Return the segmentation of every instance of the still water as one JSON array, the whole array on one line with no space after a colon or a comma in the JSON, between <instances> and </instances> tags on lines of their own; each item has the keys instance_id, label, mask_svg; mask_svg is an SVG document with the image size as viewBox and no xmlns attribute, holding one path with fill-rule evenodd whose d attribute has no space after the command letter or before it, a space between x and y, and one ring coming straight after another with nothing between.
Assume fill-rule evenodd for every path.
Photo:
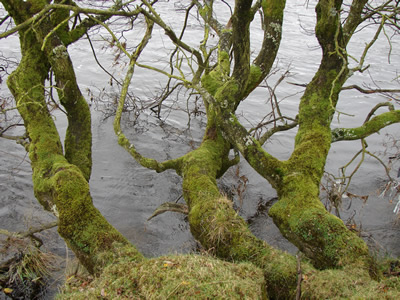
<instances>
[{"instance_id":1,"label":"still water","mask_svg":"<svg viewBox=\"0 0 400 300\"><path fill-rule=\"evenodd\" d=\"M146 220L158 206L164 202L177 200L181 195L181 179L173 172L169 171L159 174L141 167L118 145L112 129L112 118L105 119L98 109L100 105L93 104L93 171L90 185L94 203L108 220L140 249L146 256L155 256L167 253L192 251L196 246L184 216L176 213L166 213L149 221ZM288 69L292 75L276 89L277 99L286 99L281 103L283 113L294 118L303 88L289 83L305 84L309 82L318 67L321 52L312 33L315 21L314 10L311 2L307 8L303 0L288 2L285 20L277 74L270 79L271 86ZM367 157L349 191L358 195L369 195L368 201L364 203L358 199L343 199L342 217L345 221L352 215L356 224L362 228L363 235L377 249L400 256L400 225L396 223L397 217L392 212L396 202L391 203L388 198L378 198L379 190L385 182L385 172L376 160ZM17 231L53 218L42 210L33 196L29 161L22 147L9 140L0 139L0 228ZM152 114L144 113L137 129L130 126L129 118L126 119L125 131L143 155L160 160L175 158L189 151L200 142L204 121L200 118L193 120L190 131L184 131L188 120L185 112L167 110L169 118L162 122ZM257 236L280 248L295 252L295 248L283 239L265 211L274 201L275 191L242 160L238 168L232 168L220 181L221 187L228 193L242 189L243 197L234 196L242 216L251 221L251 228ZM396 36L392 43L391 64L388 64L388 45L384 38L372 48L367 58L371 66L369 72L353 75L348 84L386 88L398 88L398 83L394 80L400 61L399 40ZM87 95L90 91L97 95L105 86L110 95L118 89L108 85L109 77L96 65L85 39L69 48L82 92ZM347 91L342 94L338 111L348 112L354 116L342 115L335 118L333 126L359 126L375 103L387 100L381 95L365 95L352 91ZM267 89L259 87L239 108L244 124L256 124L269 109ZM144 63L151 63L160 68L167 68L168 52L161 49L173 49L162 30L154 31L151 42L141 58ZM137 69L130 89L143 100L150 99L166 79L147 70ZM341 142L333 145L329 156L326 170L337 176L337 168L343 165L360 149L360 142ZM94 41L98 57L104 66L112 69L115 76L121 78L125 72L123 60L114 66L115 50L103 47L106 34L101 32L95 36ZM293 148L294 131L276 134L265 146L266 150L281 159L288 158ZM171 27L177 28L184 18L184 13L178 12L172 3L160 1L161 15ZM364 46L374 35L373 26L356 34L355 41L348 47L351 54L358 58ZM367 139L371 153L382 154L385 149L382 145L387 134L395 134L399 125L393 125L379 134ZM201 26L191 18L184 40L196 47L201 39ZM16 36L0 43L0 50L6 56L18 57ZM63 253L65 246L54 232L50 232L51 239L57 240L48 247L59 253ZM61 112L56 112L55 117L62 137L67 123ZM262 38L261 32L255 28L251 35L255 52ZM140 35L127 33L126 37L131 46L140 39ZM229 11L224 5L218 11L226 23L229 18ZM244 175L248 180L245 190L239 180ZM4 81L0 86L2 95L8 94ZM186 105L172 101L169 105L175 108ZM105 101L111 100L103 93L100 100ZM382 157L386 163L388 155Z\"/></svg>"}]
</instances>

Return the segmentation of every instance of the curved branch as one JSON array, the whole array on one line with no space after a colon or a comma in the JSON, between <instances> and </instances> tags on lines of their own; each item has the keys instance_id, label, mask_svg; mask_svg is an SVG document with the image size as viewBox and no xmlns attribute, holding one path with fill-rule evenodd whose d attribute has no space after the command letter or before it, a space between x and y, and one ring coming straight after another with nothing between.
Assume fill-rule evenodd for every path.
<instances>
[{"instance_id":1,"label":"curved branch","mask_svg":"<svg viewBox=\"0 0 400 300\"><path fill-rule=\"evenodd\" d=\"M1 34L0 35L0 39L8 36L14 33L24 29L31 25L33 23L40 19L48 12L55 9L62 9L71 11L77 14L81 13L88 14L93 14L105 16L109 18L113 16L121 16L130 17L134 16L138 14L140 10L139 9L127 12L127 11L116 10L116 7L112 7L111 9L107 10L92 9L88 8L83 8L75 5L53 4L45 6L42 10L32 17L23 22L19 24L13 28ZM73 39L72 41L75 41L83 35L87 30L89 28L96 24L92 23L89 23L81 23L82 27L78 26L74 32L74 37L78 31L82 31L78 38ZM84 27L84 30L81 28Z\"/></svg>"},{"instance_id":2,"label":"curved branch","mask_svg":"<svg viewBox=\"0 0 400 300\"><path fill-rule=\"evenodd\" d=\"M276 188L281 184L281 180L280 176L283 168L284 168L283 163L263 149L261 144L255 139L249 133L237 119L235 115L227 110L223 110L217 102L215 98L203 88L196 88L202 95L206 102L215 105L221 114L219 125L224 133L224 138L228 140L244 157L253 168L262 176L267 179L274 188Z\"/></svg>"},{"instance_id":3,"label":"curved branch","mask_svg":"<svg viewBox=\"0 0 400 300\"><path fill-rule=\"evenodd\" d=\"M385 103L378 103L370 112L367 116L364 122L364 125L367 121L371 120L370 119L373 115L380 107L384 107L387 106L389 110L390 111L394 111L394 105L392 103L388 102L383 102Z\"/></svg>"},{"instance_id":4,"label":"curved branch","mask_svg":"<svg viewBox=\"0 0 400 300\"><path fill-rule=\"evenodd\" d=\"M232 76L238 83L241 88L244 88L250 74L250 24L252 20L251 9L251 1L243 0L235 1L235 8L234 13L232 17L232 38L234 58L234 66Z\"/></svg>"},{"instance_id":5,"label":"curved branch","mask_svg":"<svg viewBox=\"0 0 400 300\"><path fill-rule=\"evenodd\" d=\"M362 13L368 0L354 0L352 2L348 18L343 26L343 31L345 38L348 42L351 38L355 30L358 26L360 24L363 22Z\"/></svg>"},{"instance_id":6,"label":"curved branch","mask_svg":"<svg viewBox=\"0 0 400 300\"><path fill-rule=\"evenodd\" d=\"M147 44L151 36L152 31L154 23L150 19L146 19L147 23L147 30L141 42L134 53L131 55L127 54L130 58L128 69L122 88L114 121L114 130L118 138L118 142L127 152L131 154L134 159L143 166L147 168L155 170L156 172L160 172L164 171L168 169L173 169L178 170L180 166L180 159L165 161L167 162L159 163L157 160L143 157L130 142L128 138L123 134L121 127L121 119L124 106L130 83L134 72L134 68L137 60Z\"/></svg>"},{"instance_id":7,"label":"curved branch","mask_svg":"<svg viewBox=\"0 0 400 300\"><path fill-rule=\"evenodd\" d=\"M343 141L356 140L360 139L365 138L377 132L381 129L392 124L400 122L400 110L393 110L395 111L390 111L379 115L364 123L362 126L354 128L337 128L332 131L332 142Z\"/></svg>"},{"instance_id":8,"label":"curved branch","mask_svg":"<svg viewBox=\"0 0 400 300\"><path fill-rule=\"evenodd\" d=\"M264 38L262 47L257 57L254 61L254 64L260 68L262 72L262 75L258 81L257 85L262 81L265 76L269 73L274 61L279 48L282 34L283 13L285 8L286 1L278 0L273 1L263 1L262 9L264 15L263 22L262 26L264 30Z\"/></svg>"}]
</instances>

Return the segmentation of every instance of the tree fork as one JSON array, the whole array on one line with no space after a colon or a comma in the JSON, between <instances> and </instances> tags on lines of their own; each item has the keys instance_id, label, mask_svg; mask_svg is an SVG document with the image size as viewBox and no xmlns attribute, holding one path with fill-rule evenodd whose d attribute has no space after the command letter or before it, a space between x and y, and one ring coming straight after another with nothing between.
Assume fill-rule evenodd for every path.
<instances>
[{"instance_id":1,"label":"tree fork","mask_svg":"<svg viewBox=\"0 0 400 300\"><path fill-rule=\"evenodd\" d=\"M104 259L104 252L112 252L113 247L120 247L120 243L135 253L137 259L141 260L142 256L116 229L112 227L93 205L87 181L78 167L67 162L62 152L62 148L58 133L53 120L48 110L44 95L44 83L50 67L46 57L40 49L40 44L31 30L20 32L21 51L23 55L20 63L16 70L9 76L7 83L16 100L18 109L23 119L30 140L29 155L33 172L33 181L35 196L46 209L52 211L59 217L58 231L83 264L90 272L97 273L110 261Z\"/></svg>"}]
</instances>

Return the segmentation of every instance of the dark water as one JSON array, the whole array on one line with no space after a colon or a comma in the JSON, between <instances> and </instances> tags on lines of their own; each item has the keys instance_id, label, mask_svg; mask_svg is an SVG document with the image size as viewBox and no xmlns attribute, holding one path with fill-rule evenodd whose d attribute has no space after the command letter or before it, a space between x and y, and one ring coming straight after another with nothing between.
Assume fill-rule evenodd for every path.
<instances>
[{"instance_id":1,"label":"dark water","mask_svg":"<svg viewBox=\"0 0 400 300\"><path fill-rule=\"evenodd\" d=\"M177 213L168 212L147 222L147 219L160 204L178 199L181 195L181 179L173 172L169 171L159 174L141 167L118 145L112 129L112 118L103 120L103 115L93 107L93 171L90 183L94 203L109 221L138 247L146 256L156 256L167 253L192 251L196 246L184 216ZM341 216L345 221L353 216L354 222L362 228L363 237L384 254L400 255L400 226L393 211L397 198L392 204L388 198L379 198L380 189L385 182L385 171L375 159L366 158L349 191L358 195L370 195L366 203L354 198L350 205L350 199L343 199ZM0 228L16 231L53 220L51 215L43 211L33 196L29 161L22 147L9 140L0 139ZM297 250L283 239L267 214L267 209L273 202L276 194L269 184L242 161L239 166L229 170L219 183L226 192L235 194L236 204L244 218L249 219L254 234L275 246L293 252ZM198 119L192 124L190 131L185 131L187 119L186 114L178 111L170 113L170 118L162 123L153 115L143 114L138 127L134 129L126 119L125 131L140 152L146 156L162 160L178 157L200 142L204 120ZM315 37L305 34L314 27L313 8L306 9L303 0L289 2L284 27L284 37L279 54L281 72L271 79L271 83L288 67L292 75L287 81L306 84L312 77L318 66L320 54ZM374 74L374 81L366 74L358 74L348 82L373 86L377 84L386 88L399 88L394 79L400 61L399 40L394 39L391 66L387 64L387 44L383 41L372 48L369 56L370 72ZM88 88L95 93L108 83L108 78L96 65L85 41L81 41L70 49L82 91L86 93ZM335 119L333 125L342 127L360 125L371 108L377 103L385 100L382 96L358 94L352 91L347 91L342 94L338 111L351 112L355 117L343 115ZM266 90L259 88L238 109L243 112L243 123L256 123L268 110ZM341 142L333 145L327 161L327 171L337 175L337 168L345 164L360 148L360 142ZM149 98L163 78L138 69L131 86L132 90L144 99ZM154 32L152 45L144 52L143 61L148 63L152 62L161 68L166 65L167 54L159 50L160 46L171 47L163 32ZM294 131L276 134L264 147L271 153L282 159L288 158L293 148ZM284 114L295 116L302 88L285 82L277 90L277 96L281 99L290 95L282 104ZM399 125L395 125L368 139L370 151L379 154L385 150L382 144L386 134L395 134ZM65 255L65 246L54 230L43 235L48 237L47 248L61 255ZM359 55L360 49L372 36L372 31L358 33L358 40L349 47L354 55ZM109 68L115 53L109 49L101 49L102 42L97 42L99 59ZM185 16L174 12L173 7L168 7L169 14L162 15L174 26ZM188 30L187 39L194 44L200 27L194 21ZM65 117L58 111L56 119L62 137L66 126ZM2 41L0 51L12 56L15 48ZM236 191L244 188L240 181L242 174L249 179L241 200ZM123 76L124 71L122 62L113 69L116 76ZM251 38L255 41L260 40L261 34L256 32ZM2 95L7 93L5 84L0 85ZM17 46L17 40L14 36L10 41ZM130 41L139 38L132 35ZM167 7L171 3L161 3ZM387 163L387 155L382 157ZM393 173L397 173L396 164Z\"/></svg>"}]
</instances>

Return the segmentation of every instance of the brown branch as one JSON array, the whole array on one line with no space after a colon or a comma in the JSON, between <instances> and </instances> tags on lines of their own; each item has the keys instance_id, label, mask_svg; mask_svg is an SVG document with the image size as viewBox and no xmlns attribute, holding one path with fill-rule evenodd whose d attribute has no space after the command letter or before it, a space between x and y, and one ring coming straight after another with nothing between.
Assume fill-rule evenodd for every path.
<instances>
[{"instance_id":1,"label":"brown branch","mask_svg":"<svg viewBox=\"0 0 400 300\"><path fill-rule=\"evenodd\" d=\"M345 86L340 89L343 90L348 90L355 89L362 93L366 94L383 93L400 93L400 89L366 89L361 87L357 85L348 85L350 86ZM296 83L292 82L288 82L289 84L302 87L307 87L308 84Z\"/></svg>"},{"instance_id":2,"label":"brown branch","mask_svg":"<svg viewBox=\"0 0 400 300\"><path fill-rule=\"evenodd\" d=\"M169 160L165 162L161 163L154 159L144 157L138 152L134 146L125 135L122 131L121 126L121 122L122 114L126 98L131 80L134 73L134 68L137 63L137 60L147 44L150 39L154 24L152 18L146 18L147 24L147 29L139 45L133 54L128 54L130 60L127 73L124 80L123 84L113 125L115 134L117 135L119 145L123 147L135 160L143 166L150 169L154 170L157 172L162 172L168 169L173 169L177 170L180 166L180 159L173 160Z\"/></svg>"},{"instance_id":3,"label":"brown branch","mask_svg":"<svg viewBox=\"0 0 400 300\"><path fill-rule=\"evenodd\" d=\"M362 93L366 94L383 93L400 93L400 89L366 89L362 88L357 85L352 85L348 86L342 87L342 90L346 90L355 89ZM304 85L296 84L292 83L292 84L301 86L305 86Z\"/></svg>"},{"instance_id":4,"label":"brown branch","mask_svg":"<svg viewBox=\"0 0 400 300\"><path fill-rule=\"evenodd\" d=\"M364 122L364 124L368 121L369 121L373 114L381 107L385 107L385 106L389 107L389 111L394 111L394 105L392 103L388 102L383 102L385 103L378 103L370 112L367 116Z\"/></svg>"},{"instance_id":5,"label":"brown branch","mask_svg":"<svg viewBox=\"0 0 400 300\"><path fill-rule=\"evenodd\" d=\"M260 144L262 145L274 134L278 132L289 130L296 127L298 124L297 120L292 122L287 124L277 126L272 128L262 135L259 139Z\"/></svg>"},{"instance_id":6,"label":"brown branch","mask_svg":"<svg viewBox=\"0 0 400 300\"><path fill-rule=\"evenodd\" d=\"M188 215L189 211L188 206L185 204L171 202L167 202L162 204L153 212L153 214L146 220L149 221L159 215L169 211L174 212L178 212L183 214Z\"/></svg>"}]
</instances>

